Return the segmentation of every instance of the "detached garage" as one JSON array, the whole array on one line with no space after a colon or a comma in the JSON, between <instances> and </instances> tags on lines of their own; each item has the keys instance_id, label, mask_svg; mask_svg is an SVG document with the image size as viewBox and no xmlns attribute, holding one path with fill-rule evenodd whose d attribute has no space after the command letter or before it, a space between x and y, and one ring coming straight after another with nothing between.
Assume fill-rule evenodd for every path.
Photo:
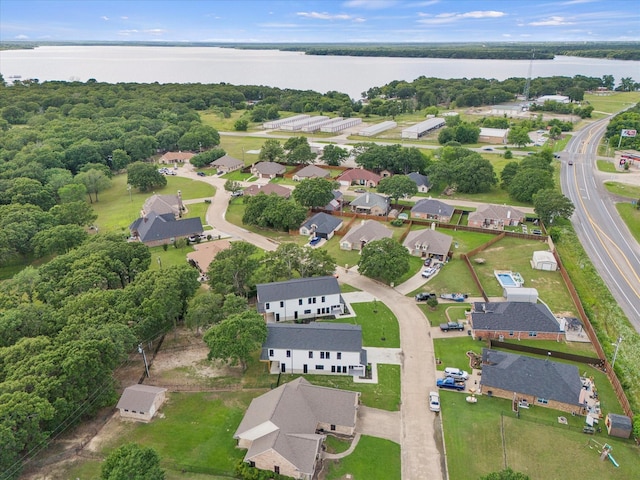
<instances>
[{"instance_id":1,"label":"detached garage","mask_svg":"<svg viewBox=\"0 0 640 480\"><path fill-rule=\"evenodd\" d=\"M534 251L531 263L532 268L540 270L551 271L555 271L559 268L556 260L552 252L548 251Z\"/></svg>"}]
</instances>

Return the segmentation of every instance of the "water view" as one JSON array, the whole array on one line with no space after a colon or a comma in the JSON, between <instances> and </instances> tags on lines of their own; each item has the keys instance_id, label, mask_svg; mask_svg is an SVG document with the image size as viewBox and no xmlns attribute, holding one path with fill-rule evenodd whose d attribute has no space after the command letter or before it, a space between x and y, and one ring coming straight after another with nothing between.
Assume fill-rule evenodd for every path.
<instances>
[{"instance_id":1,"label":"water view","mask_svg":"<svg viewBox=\"0 0 640 480\"><path fill-rule=\"evenodd\" d=\"M492 78L503 80L512 77L527 77L531 61L524 60L479 60L455 59L308 56L298 52L284 52L273 50L245 50L211 47L76 46L47 46L29 50L0 51L0 73L9 81L18 76L22 78L36 78L40 80L85 81L92 78L102 82L175 83L226 83L248 85L260 85L322 92L333 91L345 92L357 100L361 93L374 86L381 86L394 80L411 81L420 76L444 78ZM622 77L640 78L640 62L559 56L552 60L533 61L532 76L539 77L583 75L594 77L613 74L617 85Z\"/></svg>"}]
</instances>

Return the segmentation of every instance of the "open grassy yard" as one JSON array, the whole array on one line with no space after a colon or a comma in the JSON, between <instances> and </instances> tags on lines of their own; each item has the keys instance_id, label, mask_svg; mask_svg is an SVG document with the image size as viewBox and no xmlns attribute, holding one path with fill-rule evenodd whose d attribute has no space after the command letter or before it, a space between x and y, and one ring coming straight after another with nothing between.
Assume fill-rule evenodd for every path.
<instances>
[{"instance_id":1,"label":"open grassy yard","mask_svg":"<svg viewBox=\"0 0 640 480\"><path fill-rule=\"evenodd\" d=\"M465 311L470 310L471 306L469 303L458 303L454 304L450 303L441 303L434 309L432 309L424 302L417 304L423 311L427 317L431 326L437 326L450 320L453 321L461 321L465 319Z\"/></svg>"},{"instance_id":2,"label":"open grassy yard","mask_svg":"<svg viewBox=\"0 0 640 480\"><path fill-rule=\"evenodd\" d=\"M379 301L374 302L360 303L355 303L351 305L356 315L356 318L344 319L339 319L331 322L338 323L351 323L362 326L363 336L363 346L376 347L400 348L399 327L396 317L386 305Z\"/></svg>"},{"instance_id":3,"label":"open grassy yard","mask_svg":"<svg viewBox=\"0 0 640 480\"><path fill-rule=\"evenodd\" d=\"M460 292L468 294L471 296L479 296L480 293L469 272L467 265L461 259L453 257L441 270L438 274L430 278L424 287L424 291L432 292L438 294Z\"/></svg>"},{"instance_id":4,"label":"open grassy yard","mask_svg":"<svg viewBox=\"0 0 640 480\"><path fill-rule=\"evenodd\" d=\"M361 479L401 480L401 466L400 445L388 440L367 436L362 436L356 448L352 454L342 459L330 462L326 479L333 480L341 480L346 478ZM352 477L345 477L348 473Z\"/></svg>"},{"instance_id":5,"label":"open grassy yard","mask_svg":"<svg viewBox=\"0 0 640 480\"><path fill-rule=\"evenodd\" d=\"M631 105L637 104L640 100L640 92L612 92L612 94L604 96L585 93L584 100L589 102L593 106L595 111L599 111L609 113L615 113Z\"/></svg>"},{"instance_id":6,"label":"open grassy yard","mask_svg":"<svg viewBox=\"0 0 640 480\"><path fill-rule=\"evenodd\" d=\"M634 237L636 241L640 242L640 209L636 208L636 206L629 203L618 203L616 207L621 217L624 221Z\"/></svg>"},{"instance_id":7,"label":"open grassy yard","mask_svg":"<svg viewBox=\"0 0 640 480\"><path fill-rule=\"evenodd\" d=\"M447 367L456 367L469 372L471 371L469 358L466 354L467 351L472 351L477 354L482 354L482 348L488 347L485 341L474 340L469 336L459 337L433 339L435 357L441 361L437 366L437 370L443 370Z\"/></svg>"},{"instance_id":8,"label":"open grassy yard","mask_svg":"<svg viewBox=\"0 0 640 480\"><path fill-rule=\"evenodd\" d=\"M605 160L596 160L596 164L599 171L609 173L616 173L620 172L615 166L613 162Z\"/></svg>"},{"instance_id":9,"label":"open grassy yard","mask_svg":"<svg viewBox=\"0 0 640 480\"><path fill-rule=\"evenodd\" d=\"M632 442L609 437L604 433L598 433L593 436L584 435L581 429L584 419L546 408L534 406L528 410L522 409L520 419L516 419L509 400L480 396L476 404L467 404L464 395L454 392L442 391L441 395L442 413L447 451L449 476L450 480L461 480L474 479L509 466L530 476L532 480L565 479L640 479L640 472L637 468L637 449ZM621 466L617 469L609 462L600 461L598 452L589 446L596 447L594 440L602 444L606 442L613 446L612 454ZM570 425L562 425L557 422L558 415L566 417Z\"/></svg>"},{"instance_id":10,"label":"open grassy yard","mask_svg":"<svg viewBox=\"0 0 640 480\"><path fill-rule=\"evenodd\" d=\"M632 199L636 200L640 198L640 187L623 183L611 181L604 182L604 184L607 190L613 194L618 195Z\"/></svg>"}]
</instances>

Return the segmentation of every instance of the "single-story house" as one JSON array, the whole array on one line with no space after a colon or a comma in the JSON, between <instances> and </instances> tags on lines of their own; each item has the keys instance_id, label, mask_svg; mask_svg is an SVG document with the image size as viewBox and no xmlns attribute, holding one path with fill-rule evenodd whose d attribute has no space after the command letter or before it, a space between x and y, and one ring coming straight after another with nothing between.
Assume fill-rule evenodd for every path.
<instances>
[{"instance_id":1,"label":"single-story house","mask_svg":"<svg viewBox=\"0 0 640 480\"><path fill-rule=\"evenodd\" d=\"M431 258L442 261L446 260L450 252L452 241L452 237L437 231L429 229L423 229L419 230L414 230L409 232L404 240L403 244L409 251L412 255L417 256Z\"/></svg>"},{"instance_id":2,"label":"single-story house","mask_svg":"<svg viewBox=\"0 0 640 480\"><path fill-rule=\"evenodd\" d=\"M168 164L183 163L191 159L196 154L189 152L177 152L168 152L161 156L158 163L164 164Z\"/></svg>"},{"instance_id":3,"label":"single-story house","mask_svg":"<svg viewBox=\"0 0 640 480\"><path fill-rule=\"evenodd\" d=\"M319 178L330 178L331 175L329 170L319 167L315 165L307 165L295 173L292 177L294 181L300 181L304 179Z\"/></svg>"},{"instance_id":4,"label":"single-story house","mask_svg":"<svg viewBox=\"0 0 640 480\"><path fill-rule=\"evenodd\" d=\"M313 235L327 240L332 238L336 230L340 229L343 223L343 221L341 217L334 216L323 212L319 212L314 215L303 223L303 224L300 228L300 235L308 236Z\"/></svg>"},{"instance_id":5,"label":"single-story house","mask_svg":"<svg viewBox=\"0 0 640 480\"><path fill-rule=\"evenodd\" d=\"M269 369L270 373L335 374L357 376L364 376L367 363L366 350L362 350L362 329L360 325L333 323L324 323L312 322L308 324L277 324L273 323L267 325L268 333L267 338L262 347L261 360L269 363Z\"/></svg>"},{"instance_id":6,"label":"single-story house","mask_svg":"<svg viewBox=\"0 0 640 480\"><path fill-rule=\"evenodd\" d=\"M506 145L509 129L488 128L482 127L480 131L478 139L479 143L500 144Z\"/></svg>"},{"instance_id":7,"label":"single-story house","mask_svg":"<svg viewBox=\"0 0 640 480\"><path fill-rule=\"evenodd\" d=\"M226 173L232 172L240 169L244 167L244 162L228 155L224 155L211 163L211 166L217 170Z\"/></svg>"},{"instance_id":8,"label":"single-story house","mask_svg":"<svg viewBox=\"0 0 640 480\"><path fill-rule=\"evenodd\" d=\"M278 184L269 183L264 185L256 184L251 185L243 190L243 194L246 196L254 196L263 193L266 195L275 194L279 196L287 199L291 196L292 190L288 188Z\"/></svg>"},{"instance_id":9,"label":"single-story house","mask_svg":"<svg viewBox=\"0 0 640 480\"><path fill-rule=\"evenodd\" d=\"M556 259L551 251L534 251L532 257L531 264L532 268L540 270L551 271L555 271L558 269L558 265Z\"/></svg>"},{"instance_id":10,"label":"single-story house","mask_svg":"<svg viewBox=\"0 0 640 480\"><path fill-rule=\"evenodd\" d=\"M204 231L200 217L181 219L176 219L172 213L159 215L152 211L144 216L137 219L129 226L132 240L137 240L150 247L173 243L176 239L188 237L192 235L200 235Z\"/></svg>"},{"instance_id":11,"label":"single-story house","mask_svg":"<svg viewBox=\"0 0 640 480\"><path fill-rule=\"evenodd\" d=\"M116 407L120 412L120 417L132 419L145 422L149 422L151 420L165 400L166 388L157 387L139 384L135 384L126 388L123 393Z\"/></svg>"},{"instance_id":12,"label":"single-story house","mask_svg":"<svg viewBox=\"0 0 640 480\"><path fill-rule=\"evenodd\" d=\"M198 243L193 245L194 251L187 253L186 257L188 261L192 261L198 269L204 273L207 273L210 265L220 251L230 248L231 244L228 240L220 240L212 242Z\"/></svg>"},{"instance_id":13,"label":"single-story house","mask_svg":"<svg viewBox=\"0 0 640 480\"><path fill-rule=\"evenodd\" d=\"M275 162L257 162L251 169L251 173L256 176L260 178L267 178L271 179L275 178L279 175L283 175L286 171L285 166Z\"/></svg>"},{"instance_id":14,"label":"single-story house","mask_svg":"<svg viewBox=\"0 0 640 480\"><path fill-rule=\"evenodd\" d=\"M364 246L369 242L386 238L391 238L393 234L391 230L384 225L374 220L367 220L354 227L344 236L340 242L340 248L344 250L357 250L361 251Z\"/></svg>"},{"instance_id":15,"label":"single-story house","mask_svg":"<svg viewBox=\"0 0 640 480\"><path fill-rule=\"evenodd\" d=\"M564 339L565 332L561 327L559 321L544 303L517 302L475 302L467 315L474 338L511 339L522 339L555 340Z\"/></svg>"},{"instance_id":16,"label":"single-story house","mask_svg":"<svg viewBox=\"0 0 640 480\"><path fill-rule=\"evenodd\" d=\"M412 172L407 175L417 186L418 192L423 193L427 193L429 190L431 185L427 176L423 175L418 172Z\"/></svg>"},{"instance_id":17,"label":"single-story house","mask_svg":"<svg viewBox=\"0 0 640 480\"><path fill-rule=\"evenodd\" d=\"M385 216L388 212L390 207L390 201L388 197L375 193L369 193L369 192L361 195L349 203L351 210L356 213L363 213L369 215Z\"/></svg>"},{"instance_id":18,"label":"single-story house","mask_svg":"<svg viewBox=\"0 0 640 480\"><path fill-rule=\"evenodd\" d=\"M353 436L355 432L360 392L352 392L325 387L314 386L301 376L291 382L282 385L258 397L253 399L234 435L239 447L248 449L243 461L253 467L304 480L311 480L314 476L326 434L331 433L349 436Z\"/></svg>"},{"instance_id":19,"label":"single-story house","mask_svg":"<svg viewBox=\"0 0 640 480\"><path fill-rule=\"evenodd\" d=\"M263 314L267 322L289 321L310 318L340 315L344 313L345 303L342 297L337 279L332 276L302 278L256 285L257 293L257 311Z\"/></svg>"},{"instance_id":20,"label":"single-story house","mask_svg":"<svg viewBox=\"0 0 640 480\"><path fill-rule=\"evenodd\" d=\"M623 438L629 438L633 430L632 421L630 417L623 415L610 413L606 415L605 423L608 435Z\"/></svg>"},{"instance_id":21,"label":"single-story house","mask_svg":"<svg viewBox=\"0 0 640 480\"><path fill-rule=\"evenodd\" d=\"M501 230L506 226L516 226L524 221L525 215L522 211L510 206L505 206L488 204L477 208L475 212L470 212L468 219L468 225L473 227L482 228L487 228Z\"/></svg>"},{"instance_id":22,"label":"single-story house","mask_svg":"<svg viewBox=\"0 0 640 480\"><path fill-rule=\"evenodd\" d=\"M373 172L360 168L347 170L335 179L343 186L357 185L369 187L377 187L378 184L382 177Z\"/></svg>"},{"instance_id":23,"label":"single-story house","mask_svg":"<svg viewBox=\"0 0 640 480\"><path fill-rule=\"evenodd\" d=\"M429 220L434 220L443 223L449 223L454 213L454 207L438 200L426 198L418 201L411 209L411 217L414 218Z\"/></svg>"},{"instance_id":24,"label":"single-story house","mask_svg":"<svg viewBox=\"0 0 640 480\"><path fill-rule=\"evenodd\" d=\"M324 210L331 211L339 211L342 209L343 199L343 193L339 190L333 190L334 198L328 204L323 207Z\"/></svg>"},{"instance_id":25,"label":"single-story house","mask_svg":"<svg viewBox=\"0 0 640 480\"><path fill-rule=\"evenodd\" d=\"M182 201L180 190L177 195L161 195L155 194L147 198L142 208L143 214L147 214L151 212L154 212L159 215L169 214L173 214L175 218L180 218L185 208Z\"/></svg>"},{"instance_id":26,"label":"single-story house","mask_svg":"<svg viewBox=\"0 0 640 480\"><path fill-rule=\"evenodd\" d=\"M482 394L504 398L514 401L519 407L542 406L574 414L584 415L586 411L586 396L587 392L583 387L578 368L574 365L552 361L547 358L542 359L483 348L482 360L482 374L480 382Z\"/></svg>"}]
</instances>

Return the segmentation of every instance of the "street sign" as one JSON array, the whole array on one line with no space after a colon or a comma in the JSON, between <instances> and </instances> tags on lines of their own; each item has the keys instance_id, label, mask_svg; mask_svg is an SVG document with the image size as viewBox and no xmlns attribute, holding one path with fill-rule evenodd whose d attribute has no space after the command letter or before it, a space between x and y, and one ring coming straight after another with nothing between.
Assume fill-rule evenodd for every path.
<instances>
[{"instance_id":1,"label":"street sign","mask_svg":"<svg viewBox=\"0 0 640 480\"><path fill-rule=\"evenodd\" d=\"M622 137L636 137L637 133L638 132L634 129L622 129L621 134Z\"/></svg>"}]
</instances>

